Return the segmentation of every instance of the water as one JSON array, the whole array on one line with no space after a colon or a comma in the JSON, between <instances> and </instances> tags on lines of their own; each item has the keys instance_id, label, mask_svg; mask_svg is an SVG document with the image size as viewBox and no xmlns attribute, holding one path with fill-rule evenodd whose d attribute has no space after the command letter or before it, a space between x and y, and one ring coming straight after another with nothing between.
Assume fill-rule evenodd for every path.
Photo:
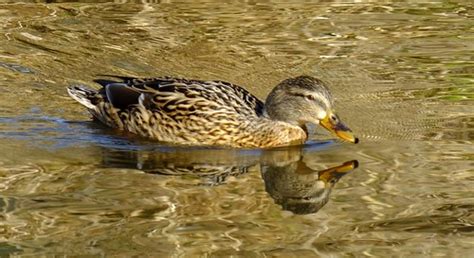
<instances>
[{"instance_id":1,"label":"water","mask_svg":"<svg viewBox=\"0 0 474 258\"><path fill-rule=\"evenodd\" d=\"M266 256L384 256L391 252L397 256L427 256L474 257L474 202L472 186L474 179L474 57L474 6L470 1L391 3L378 4L366 2L287 3L268 1L263 3L243 2L232 4L201 2L102 1L92 4L81 1L3 1L0 5L0 173L0 255L36 256L58 254L78 255L229 256L259 257ZM317 128L310 142L303 146L265 151L162 146L115 132L91 122L83 108L67 96L65 86L75 83L91 84L97 73L140 76L171 75L192 78L225 80L244 86L262 99L278 81L292 76L309 74L327 81L333 93L339 114L362 140L358 145L340 144Z\"/></svg>"}]
</instances>

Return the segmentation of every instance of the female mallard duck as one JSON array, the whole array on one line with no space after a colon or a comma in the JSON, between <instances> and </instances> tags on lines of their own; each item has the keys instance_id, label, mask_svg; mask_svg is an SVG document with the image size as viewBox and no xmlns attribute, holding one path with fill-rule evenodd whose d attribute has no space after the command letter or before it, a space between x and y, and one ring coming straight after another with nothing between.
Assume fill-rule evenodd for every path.
<instances>
[{"instance_id":1,"label":"female mallard duck","mask_svg":"<svg viewBox=\"0 0 474 258\"><path fill-rule=\"evenodd\" d=\"M302 144L307 140L308 135L305 124L310 123L318 124L345 140L354 143L358 142L349 128L342 123L334 112L332 98L327 88L321 80L308 76L301 76L284 80L273 89L264 103L241 87L222 81L206 81L181 79L166 77L144 79L127 77L112 76L122 81L94 80L104 87L97 91L81 86L72 86L67 89L70 96L86 107L94 117L108 126L165 142L194 145L215 145L251 148L260 148Z\"/></svg>"}]
</instances>

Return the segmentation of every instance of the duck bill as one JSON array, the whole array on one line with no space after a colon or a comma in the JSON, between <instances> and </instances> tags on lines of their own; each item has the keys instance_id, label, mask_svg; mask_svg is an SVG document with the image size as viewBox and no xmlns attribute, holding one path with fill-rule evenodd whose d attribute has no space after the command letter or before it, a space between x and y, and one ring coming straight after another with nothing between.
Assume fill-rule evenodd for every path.
<instances>
[{"instance_id":1,"label":"duck bill","mask_svg":"<svg viewBox=\"0 0 474 258\"><path fill-rule=\"evenodd\" d=\"M329 131L333 133L341 139L352 143L358 143L359 139L355 137L352 132L346 125L341 122L340 121L334 124L331 120L329 115L324 118L324 119L320 121L320 125Z\"/></svg>"}]
</instances>

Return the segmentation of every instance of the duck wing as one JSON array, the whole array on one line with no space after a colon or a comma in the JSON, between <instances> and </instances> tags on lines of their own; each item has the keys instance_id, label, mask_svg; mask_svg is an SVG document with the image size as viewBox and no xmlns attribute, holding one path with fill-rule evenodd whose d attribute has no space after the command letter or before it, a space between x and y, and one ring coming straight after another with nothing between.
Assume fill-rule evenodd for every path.
<instances>
[{"instance_id":1,"label":"duck wing","mask_svg":"<svg viewBox=\"0 0 474 258\"><path fill-rule=\"evenodd\" d=\"M145 103L156 105L172 104L189 99L204 99L215 104L215 106L220 106L233 109L235 112L245 116L262 116L264 111L264 103L245 89L237 85L222 81L216 81L193 80L169 77L145 78L141 78L118 76L106 76L119 79L119 81L100 79L94 80L107 89L111 88L106 93L107 97L117 108L127 104L133 104L137 102L137 98L140 93L146 93ZM127 100L127 95L134 100ZM174 99L176 102L169 102Z\"/></svg>"}]
</instances>

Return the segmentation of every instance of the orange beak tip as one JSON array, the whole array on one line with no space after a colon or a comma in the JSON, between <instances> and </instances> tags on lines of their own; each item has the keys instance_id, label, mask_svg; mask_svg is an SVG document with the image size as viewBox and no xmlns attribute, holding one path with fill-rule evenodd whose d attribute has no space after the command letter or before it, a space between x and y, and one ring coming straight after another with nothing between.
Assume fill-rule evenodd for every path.
<instances>
[{"instance_id":1,"label":"orange beak tip","mask_svg":"<svg viewBox=\"0 0 474 258\"><path fill-rule=\"evenodd\" d=\"M359 162L357 160L353 160L354 164L353 167L354 165L354 169L358 168L359 166Z\"/></svg>"}]
</instances>

